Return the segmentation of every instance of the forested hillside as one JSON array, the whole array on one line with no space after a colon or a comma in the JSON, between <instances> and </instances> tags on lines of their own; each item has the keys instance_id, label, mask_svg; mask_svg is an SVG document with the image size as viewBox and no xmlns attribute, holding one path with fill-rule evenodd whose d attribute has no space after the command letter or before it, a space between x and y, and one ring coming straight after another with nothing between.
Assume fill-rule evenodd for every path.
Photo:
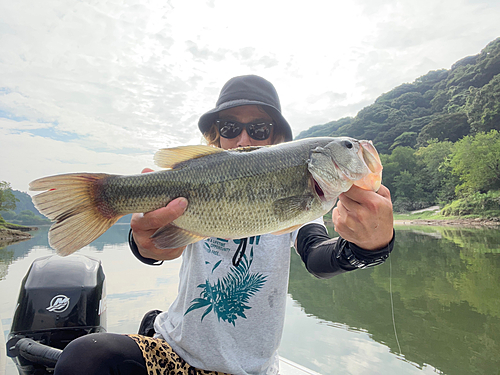
<instances>
[{"instance_id":1,"label":"forested hillside","mask_svg":"<svg viewBox=\"0 0 500 375\"><path fill-rule=\"evenodd\" d=\"M478 55L467 57L455 63L450 70L432 71L410 83L403 84L377 98L374 104L364 108L353 118L345 118L322 125L314 126L298 135L297 139L314 136L349 136L361 139L372 139L380 153L388 153L398 146L424 146L429 139L436 138L441 141L447 139L453 142L472 132L485 131L492 129L500 130L500 56L500 37L492 42Z\"/></svg>"},{"instance_id":2,"label":"forested hillside","mask_svg":"<svg viewBox=\"0 0 500 375\"><path fill-rule=\"evenodd\" d=\"M23 211L27 211L26 210L30 211L37 216L42 217L40 218L45 218L35 207L29 194L16 190L12 190L13 195L14 195L17 200L15 209L12 210L14 213L19 214Z\"/></svg>"},{"instance_id":3,"label":"forested hillside","mask_svg":"<svg viewBox=\"0 0 500 375\"><path fill-rule=\"evenodd\" d=\"M35 207L30 196L27 193L16 190L10 190L15 198L16 200L14 208L6 210L1 213L4 219L11 223L25 225L38 225L49 224L50 220L41 215Z\"/></svg>"},{"instance_id":4,"label":"forested hillside","mask_svg":"<svg viewBox=\"0 0 500 375\"><path fill-rule=\"evenodd\" d=\"M500 37L486 46L478 55L466 57L454 64L450 70L432 71L410 83L403 84L377 98L374 104L364 108L353 118L345 118L322 125L314 126L298 135L297 139L314 136L345 136L372 140L382 157L384 168L383 183L391 189L396 210L401 211L420 208L435 203L445 204L460 198L473 202L472 196L480 200L470 204L475 207L464 208L467 202L454 203L455 210L448 209L449 214L466 214L481 210L500 214L500 200L496 191L500 188L500 92Z\"/></svg>"}]
</instances>

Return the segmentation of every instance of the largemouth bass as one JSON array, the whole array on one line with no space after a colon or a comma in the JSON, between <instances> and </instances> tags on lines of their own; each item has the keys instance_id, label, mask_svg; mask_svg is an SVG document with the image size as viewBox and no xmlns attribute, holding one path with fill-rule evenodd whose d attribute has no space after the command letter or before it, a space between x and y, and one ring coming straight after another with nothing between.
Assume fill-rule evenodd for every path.
<instances>
[{"instance_id":1,"label":"largemouth bass","mask_svg":"<svg viewBox=\"0 0 500 375\"><path fill-rule=\"evenodd\" d=\"M41 178L30 183L30 190L46 191L33 197L33 202L40 212L55 222L49 232L49 243L61 255L68 255L95 240L123 216L130 213L148 212L165 206L176 197L187 197L188 205L184 214L169 225L158 230L152 237L157 248L176 248L209 237L232 239L271 233L285 233L321 216L333 208L339 195L354 185L375 191L380 187L382 167L378 153L370 141L360 141L345 137L335 138L312 138L270 146L225 150L208 146L186 146L160 150L155 155L155 163L166 170L129 176L85 173L72 173Z\"/></svg>"}]
</instances>

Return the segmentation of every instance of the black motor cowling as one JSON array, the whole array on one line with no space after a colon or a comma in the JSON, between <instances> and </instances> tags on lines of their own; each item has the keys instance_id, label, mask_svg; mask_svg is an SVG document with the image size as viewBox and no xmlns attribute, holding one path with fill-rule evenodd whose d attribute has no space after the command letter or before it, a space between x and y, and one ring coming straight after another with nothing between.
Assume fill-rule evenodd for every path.
<instances>
[{"instance_id":1,"label":"black motor cowling","mask_svg":"<svg viewBox=\"0 0 500 375\"><path fill-rule=\"evenodd\" d=\"M44 359L36 360L37 353L43 353L47 356L53 355L48 348L63 349L71 340L86 334L106 331L106 306L105 277L100 261L81 255L74 254L66 257L61 257L56 255L35 259L23 280L7 344L7 352L17 365L20 374L42 374L51 372L50 360ZM31 339L35 341L26 346L32 354L23 356L27 351L23 349L23 338ZM37 343L42 344L37 349Z\"/></svg>"}]
</instances>

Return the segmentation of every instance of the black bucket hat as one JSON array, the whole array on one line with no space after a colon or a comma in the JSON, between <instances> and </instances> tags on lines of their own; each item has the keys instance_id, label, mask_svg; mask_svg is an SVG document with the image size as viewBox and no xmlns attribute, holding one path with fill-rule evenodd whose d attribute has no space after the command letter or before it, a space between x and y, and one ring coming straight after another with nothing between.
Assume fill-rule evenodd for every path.
<instances>
[{"instance_id":1,"label":"black bucket hat","mask_svg":"<svg viewBox=\"0 0 500 375\"><path fill-rule=\"evenodd\" d=\"M201 116L198 124L200 131L204 134L208 132L216 119L218 118L218 112L235 107L247 105L260 105L266 108L270 115L276 123L285 136L285 141L290 141L293 139L291 127L281 113L281 108L279 98L276 90L270 82L261 77L254 75L247 75L231 78L223 87L216 103L216 107Z\"/></svg>"}]
</instances>

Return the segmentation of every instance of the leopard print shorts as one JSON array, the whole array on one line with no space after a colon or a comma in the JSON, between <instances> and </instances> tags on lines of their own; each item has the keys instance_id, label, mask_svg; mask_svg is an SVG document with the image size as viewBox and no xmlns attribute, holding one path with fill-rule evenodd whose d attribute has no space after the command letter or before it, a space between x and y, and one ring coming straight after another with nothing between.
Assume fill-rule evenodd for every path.
<instances>
[{"instance_id":1,"label":"leopard print shorts","mask_svg":"<svg viewBox=\"0 0 500 375\"><path fill-rule=\"evenodd\" d=\"M178 355L165 340L133 334L127 336L133 339L139 347L141 351L147 367L147 371L149 375L181 375L185 374L192 375L230 375L219 372L207 371L195 368L191 366Z\"/></svg>"}]
</instances>

